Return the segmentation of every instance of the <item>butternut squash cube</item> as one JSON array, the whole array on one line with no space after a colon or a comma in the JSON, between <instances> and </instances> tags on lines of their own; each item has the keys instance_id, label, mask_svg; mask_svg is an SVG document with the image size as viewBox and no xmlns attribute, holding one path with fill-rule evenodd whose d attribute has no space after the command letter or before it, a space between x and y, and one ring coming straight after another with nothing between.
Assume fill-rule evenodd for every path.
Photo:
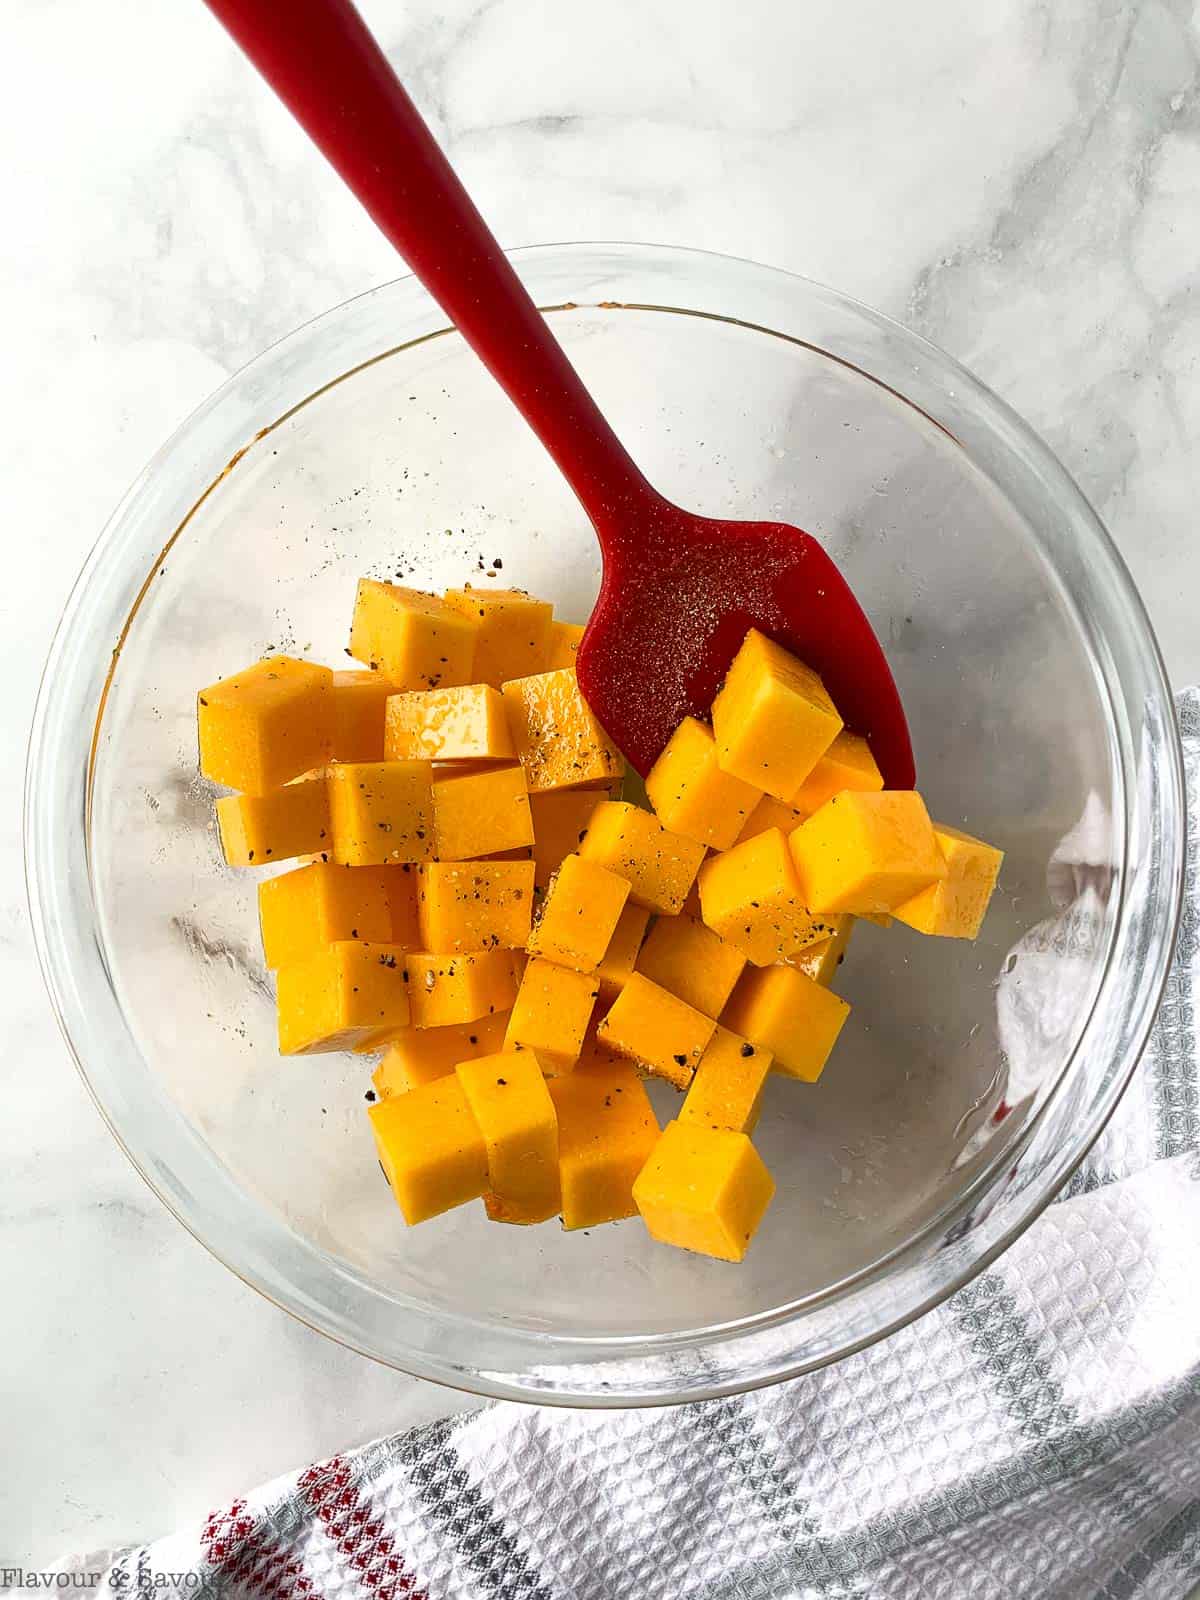
<instances>
[{"instance_id":1,"label":"butternut squash cube","mask_svg":"<svg viewBox=\"0 0 1200 1600\"><path fill-rule=\"evenodd\" d=\"M816 912L887 913L948 874L922 798L914 791L846 792L832 798L790 836L790 845L799 880L801 898Z\"/></svg>"},{"instance_id":2,"label":"butternut squash cube","mask_svg":"<svg viewBox=\"0 0 1200 1600\"><path fill-rule=\"evenodd\" d=\"M471 679L498 688L508 681L544 671L552 627L553 607L516 589L481 589L465 586L444 591L446 604L476 624L476 640Z\"/></svg>"},{"instance_id":3,"label":"butternut squash cube","mask_svg":"<svg viewBox=\"0 0 1200 1600\"><path fill-rule=\"evenodd\" d=\"M846 790L878 791L883 789L883 779L865 738L842 729L791 799L791 805L806 817L811 815L833 796Z\"/></svg>"},{"instance_id":4,"label":"butternut squash cube","mask_svg":"<svg viewBox=\"0 0 1200 1600\"><path fill-rule=\"evenodd\" d=\"M475 620L464 616L435 595L363 578L359 581L350 636L350 655L380 672L398 690L436 688L470 682L477 630Z\"/></svg>"},{"instance_id":5,"label":"butternut squash cube","mask_svg":"<svg viewBox=\"0 0 1200 1600\"><path fill-rule=\"evenodd\" d=\"M277 997L279 1048L282 1055L334 1052L381 1043L409 1022L409 1003L404 978L405 954L388 945L346 940L335 943L295 964L280 968L277 977Z\"/></svg>"},{"instance_id":6,"label":"butternut squash cube","mask_svg":"<svg viewBox=\"0 0 1200 1600\"><path fill-rule=\"evenodd\" d=\"M534 883L533 862L475 860L467 862L431 862L421 867L418 892L420 930L424 947L430 951L453 952L524 948L530 936Z\"/></svg>"},{"instance_id":7,"label":"butternut squash cube","mask_svg":"<svg viewBox=\"0 0 1200 1600\"><path fill-rule=\"evenodd\" d=\"M723 1025L774 1055L773 1071L808 1082L817 1082L850 1010L848 1003L792 966L780 965L760 969L748 968L736 987L722 1018Z\"/></svg>"},{"instance_id":8,"label":"butternut squash cube","mask_svg":"<svg viewBox=\"0 0 1200 1600\"><path fill-rule=\"evenodd\" d=\"M343 762L377 762L384 760L384 730L386 701L396 688L379 674L368 671L334 671L333 676L333 734L331 759Z\"/></svg>"},{"instance_id":9,"label":"butternut squash cube","mask_svg":"<svg viewBox=\"0 0 1200 1600\"><path fill-rule=\"evenodd\" d=\"M812 914L800 899L800 884L783 832L774 827L729 850L710 857L701 868L699 883L704 923L744 953L751 962L761 967L794 957L802 949L832 936L838 927L830 916Z\"/></svg>"},{"instance_id":10,"label":"butternut squash cube","mask_svg":"<svg viewBox=\"0 0 1200 1600\"><path fill-rule=\"evenodd\" d=\"M606 950L595 970L601 1003L610 1007L634 969L651 914L641 907L626 902Z\"/></svg>"},{"instance_id":11,"label":"butternut squash cube","mask_svg":"<svg viewBox=\"0 0 1200 1600\"><path fill-rule=\"evenodd\" d=\"M551 670L575 667L579 647L586 626L555 621L551 624L547 653L542 670Z\"/></svg>"},{"instance_id":12,"label":"butternut squash cube","mask_svg":"<svg viewBox=\"0 0 1200 1600\"><path fill-rule=\"evenodd\" d=\"M895 907L895 917L921 933L974 940L978 934L1003 861L1003 853L970 835L944 824L934 824L935 838L947 870L946 877Z\"/></svg>"},{"instance_id":13,"label":"butternut squash cube","mask_svg":"<svg viewBox=\"0 0 1200 1600\"><path fill-rule=\"evenodd\" d=\"M773 1059L770 1053L722 1026L718 1026L698 1065L678 1116L680 1123L716 1129L721 1128L751 1134L758 1121L762 1094Z\"/></svg>"},{"instance_id":14,"label":"butternut squash cube","mask_svg":"<svg viewBox=\"0 0 1200 1600\"><path fill-rule=\"evenodd\" d=\"M647 1072L686 1090L698 1063L713 1034L716 1022L635 971L597 1027L597 1042L641 1066Z\"/></svg>"},{"instance_id":15,"label":"butternut squash cube","mask_svg":"<svg viewBox=\"0 0 1200 1600\"><path fill-rule=\"evenodd\" d=\"M787 836L809 815L769 795L764 795L746 820L735 842L739 844L744 843L770 828L778 828Z\"/></svg>"},{"instance_id":16,"label":"butternut squash cube","mask_svg":"<svg viewBox=\"0 0 1200 1600\"><path fill-rule=\"evenodd\" d=\"M517 993L510 952L500 949L491 951L453 954L420 951L406 954L404 960L413 1026L419 1029L470 1022L509 1010Z\"/></svg>"},{"instance_id":17,"label":"butternut squash cube","mask_svg":"<svg viewBox=\"0 0 1200 1600\"><path fill-rule=\"evenodd\" d=\"M773 1179L745 1133L675 1121L668 1124L633 1187L634 1199L652 1237L664 1243L729 1262L741 1262L776 1190Z\"/></svg>"},{"instance_id":18,"label":"butternut squash cube","mask_svg":"<svg viewBox=\"0 0 1200 1600\"><path fill-rule=\"evenodd\" d=\"M534 838L533 845L537 886L544 889L566 856L578 850L592 815L598 806L611 796L605 787L540 793L529 796Z\"/></svg>"},{"instance_id":19,"label":"butternut squash cube","mask_svg":"<svg viewBox=\"0 0 1200 1600\"><path fill-rule=\"evenodd\" d=\"M637 963L637 971L698 1011L714 1019L719 1017L746 963L745 954L700 922L683 915L658 919L642 947Z\"/></svg>"},{"instance_id":20,"label":"butternut squash cube","mask_svg":"<svg viewBox=\"0 0 1200 1600\"><path fill-rule=\"evenodd\" d=\"M629 1065L581 1064L570 1075L550 1079L547 1086L558 1117L559 1161L563 1227L568 1230L584 1228L634 1215L633 1184L658 1140L658 1125L642 1083Z\"/></svg>"},{"instance_id":21,"label":"butternut squash cube","mask_svg":"<svg viewBox=\"0 0 1200 1600\"><path fill-rule=\"evenodd\" d=\"M372 1076L372 1083L380 1098L393 1097L452 1073L459 1063L495 1053L501 1049L508 1013L499 1013L467 1023L420 1029L409 1027L401 1030L393 1037Z\"/></svg>"},{"instance_id":22,"label":"butternut squash cube","mask_svg":"<svg viewBox=\"0 0 1200 1600\"><path fill-rule=\"evenodd\" d=\"M559 669L504 682L503 689L514 745L525 772L530 794L624 776L624 759L607 738L580 692L573 669Z\"/></svg>"},{"instance_id":23,"label":"butternut squash cube","mask_svg":"<svg viewBox=\"0 0 1200 1600\"><path fill-rule=\"evenodd\" d=\"M430 763L421 761L395 761L391 762L334 764L327 770L332 842L330 853L334 861L351 866L382 865L422 861L433 857L435 845Z\"/></svg>"},{"instance_id":24,"label":"butternut squash cube","mask_svg":"<svg viewBox=\"0 0 1200 1600\"><path fill-rule=\"evenodd\" d=\"M407 1223L413 1225L484 1195L488 1182L487 1144L478 1126L461 1082L453 1074L370 1106L369 1115L381 1165Z\"/></svg>"},{"instance_id":25,"label":"butternut squash cube","mask_svg":"<svg viewBox=\"0 0 1200 1600\"><path fill-rule=\"evenodd\" d=\"M530 954L585 973L594 972L604 958L629 895L629 883L598 864L574 854L566 856L551 882L537 920L527 941ZM530 863L530 881L532 885L533 867Z\"/></svg>"},{"instance_id":26,"label":"butternut squash cube","mask_svg":"<svg viewBox=\"0 0 1200 1600\"><path fill-rule=\"evenodd\" d=\"M534 826L523 769L518 765L493 767L444 777L435 772L433 784L434 827L437 856L444 860L464 860L528 847L534 843Z\"/></svg>"},{"instance_id":27,"label":"butternut squash cube","mask_svg":"<svg viewBox=\"0 0 1200 1600\"><path fill-rule=\"evenodd\" d=\"M356 869L315 862L258 884L259 917L265 960L269 970L292 965L332 943L357 940L385 944L392 943L392 911L386 887L380 876L380 869Z\"/></svg>"},{"instance_id":28,"label":"butternut squash cube","mask_svg":"<svg viewBox=\"0 0 1200 1600\"><path fill-rule=\"evenodd\" d=\"M524 971L505 1033L504 1046L506 1050L527 1050L535 1052L547 1076L559 1076L570 1072L578 1059L597 994L595 978L534 957L529 960Z\"/></svg>"},{"instance_id":29,"label":"butternut squash cube","mask_svg":"<svg viewBox=\"0 0 1200 1600\"><path fill-rule=\"evenodd\" d=\"M791 965L818 983L829 986L844 957L844 953L854 926L854 918L848 915L835 915L830 919L838 925L837 930L832 936L817 943L808 946L791 959Z\"/></svg>"},{"instance_id":30,"label":"butternut squash cube","mask_svg":"<svg viewBox=\"0 0 1200 1600\"><path fill-rule=\"evenodd\" d=\"M724 769L749 784L788 803L842 728L842 722L818 675L756 629L749 630L712 705L712 719L718 759Z\"/></svg>"},{"instance_id":31,"label":"butternut squash cube","mask_svg":"<svg viewBox=\"0 0 1200 1600\"><path fill-rule=\"evenodd\" d=\"M659 915L676 915L682 906L707 850L703 844L668 831L653 815L630 803L605 801L593 811L578 852L584 859L596 862L630 883L630 900Z\"/></svg>"},{"instance_id":32,"label":"butternut squash cube","mask_svg":"<svg viewBox=\"0 0 1200 1600\"><path fill-rule=\"evenodd\" d=\"M448 761L513 758L514 752L503 700L498 690L483 682L466 685L394 694L387 699L384 754L389 761L414 759Z\"/></svg>"},{"instance_id":33,"label":"butternut squash cube","mask_svg":"<svg viewBox=\"0 0 1200 1600\"><path fill-rule=\"evenodd\" d=\"M330 844L331 826L327 787L323 776L290 783L265 795L230 795L217 800L215 809L220 839L227 864L236 867L268 864L327 850Z\"/></svg>"},{"instance_id":34,"label":"butternut squash cube","mask_svg":"<svg viewBox=\"0 0 1200 1600\"><path fill-rule=\"evenodd\" d=\"M273 656L200 691L197 712L200 772L212 781L254 796L263 796L327 761L333 741L333 673L327 668L284 656Z\"/></svg>"},{"instance_id":35,"label":"butternut squash cube","mask_svg":"<svg viewBox=\"0 0 1200 1600\"><path fill-rule=\"evenodd\" d=\"M678 914L690 916L693 920L702 920L702 906L697 882L694 882L689 891Z\"/></svg>"},{"instance_id":36,"label":"butternut squash cube","mask_svg":"<svg viewBox=\"0 0 1200 1600\"><path fill-rule=\"evenodd\" d=\"M619 1067L624 1071L632 1067L628 1059L615 1050L600 1042L597 1036L598 1023L602 1018L602 1014L598 1012L594 1014L587 1031L575 1071L585 1066L610 1068Z\"/></svg>"},{"instance_id":37,"label":"butternut squash cube","mask_svg":"<svg viewBox=\"0 0 1200 1600\"><path fill-rule=\"evenodd\" d=\"M486 1144L488 1168L487 1213L491 1220L536 1225L559 1213L560 1193L557 1115L536 1056L530 1052L494 1054L457 1064L455 1072Z\"/></svg>"},{"instance_id":38,"label":"butternut squash cube","mask_svg":"<svg viewBox=\"0 0 1200 1600\"><path fill-rule=\"evenodd\" d=\"M645 779L646 793L659 819L669 830L716 849L726 849L734 843L762 795L762 790L723 770L717 760L716 746L711 731L697 719L689 716L678 726Z\"/></svg>"},{"instance_id":39,"label":"butternut squash cube","mask_svg":"<svg viewBox=\"0 0 1200 1600\"><path fill-rule=\"evenodd\" d=\"M407 951L420 950L421 944L418 910L418 868L409 862L398 865L376 868L343 869L377 874L385 888L391 913L392 925L391 942Z\"/></svg>"}]
</instances>

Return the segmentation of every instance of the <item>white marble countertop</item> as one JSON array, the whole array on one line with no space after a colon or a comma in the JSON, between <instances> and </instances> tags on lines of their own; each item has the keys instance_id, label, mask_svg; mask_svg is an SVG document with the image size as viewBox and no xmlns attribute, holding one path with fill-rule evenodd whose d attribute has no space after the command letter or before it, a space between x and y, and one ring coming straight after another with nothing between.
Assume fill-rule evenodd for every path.
<instances>
[{"instance_id":1,"label":"white marble countertop","mask_svg":"<svg viewBox=\"0 0 1200 1600\"><path fill-rule=\"evenodd\" d=\"M224 377L298 322L398 272L396 259L240 59L199 2L10 0L0 110L9 156L0 179L10 229L0 268L8 308L2 416L8 574L2 594L0 990L8 1016L0 1145L0 1225L6 1294L0 1344L7 1469L0 1477L0 1563L54 1556L164 1531L280 1470L462 1402L334 1348L246 1289L173 1222L114 1147L75 1074L45 1001L29 938L18 828L24 745L41 660L67 587L114 502L165 435ZM544 0L366 0L365 10L504 243L593 238L649 239L741 254L829 281L905 320L971 365L1048 437L1113 530L1146 597L1176 683L1200 679L1194 581L1200 401L1200 14L1189 0L999 0L977 8L940 0L899 7L886 0L614 0L600 11Z\"/></svg>"}]
</instances>

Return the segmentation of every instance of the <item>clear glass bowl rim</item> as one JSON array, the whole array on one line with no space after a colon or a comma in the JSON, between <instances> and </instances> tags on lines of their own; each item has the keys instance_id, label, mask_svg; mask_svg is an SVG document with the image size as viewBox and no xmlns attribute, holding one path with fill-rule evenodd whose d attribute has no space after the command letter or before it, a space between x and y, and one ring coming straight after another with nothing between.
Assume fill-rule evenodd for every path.
<instances>
[{"instance_id":1,"label":"clear glass bowl rim","mask_svg":"<svg viewBox=\"0 0 1200 1600\"><path fill-rule=\"evenodd\" d=\"M728 1325L644 1338L572 1337L439 1314L437 1328L423 1308L388 1295L257 1208L178 1111L162 1100L128 1100L129 1085L147 1070L108 979L87 870L87 822L92 756L103 714L108 668L89 647L119 641L162 555L119 577L121 535L161 472L202 437L207 423L247 385L280 370L318 329L339 323L382 295L408 296L429 306L431 334L449 330L420 284L407 275L332 308L282 338L232 376L185 420L144 469L105 525L68 599L44 668L30 739L25 798L26 875L35 945L54 1011L85 1085L118 1143L159 1198L205 1247L249 1285L317 1331L404 1372L490 1397L568 1405L625 1406L700 1400L780 1381L847 1356L917 1319L989 1265L1047 1206L1099 1136L1136 1068L1153 1022L1174 947L1183 887L1184 801L1182 759L1170 688L1150 623L1124 563L1099 519L1051 451L1009 407L943 351L883 314L814 281L738 258L652 244L575 242L521 248L508 254L536 297L539 274L577 266L580 279L617 265L629 272L651 267L701 282L787 286L908 347L915 366L949 381L958 400L1032 462L1041 480L1069 504L1089 560L1111 592L1110 619L1123 632L1120 659L1102 651L1099 667L1117 728L1116 753L1126 799L1123 898L1131 881L1148 904L1138 952L1142 981L1133 995L1115 993L1128 922L1124 901L1096 1004L1072 1060L1097 1036L1114 1047L1114 1063L1085 1119L1054 1149L1043 1148L1048 1115L1072 1077L1067 1068L1007 1159L1012 1168L1002 1200L986 1207L970 1229L970 1254L930 1285L918 1255L938 1240L948 1242L980 1198L979 1182L899 1249L815 1299L818 1305L861 1303L869 1329L845 1338L802 1339L813 1298ZM1120 689L1140 689L1156 742L1157 780L1135 816L1136 774ZM312 391L301 403L354 373L360 361ZM237 459L210 467L210 489ZM745 325L798 342L793 336L751 321ZM731 308L722 320L744 322Z\"/></svg>"}]
</instances>

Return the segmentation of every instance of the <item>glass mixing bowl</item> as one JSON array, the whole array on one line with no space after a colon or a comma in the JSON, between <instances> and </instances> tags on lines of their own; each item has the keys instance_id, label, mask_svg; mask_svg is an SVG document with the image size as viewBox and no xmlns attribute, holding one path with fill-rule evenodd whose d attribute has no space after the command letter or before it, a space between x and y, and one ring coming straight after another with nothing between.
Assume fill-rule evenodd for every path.
<instances>
[{"instance_id":1,"label":"glass mixing bowl","mask_svg":"<svg viewBox=\"0 0 1200 1600\"><path fill-rule=\"evenodd\" d=\"M284 1060L275 1053L271 986L258 952L254 873L223 868L212 821L213 790L196 773L195 690L270 650L342 662L356 577L365 572L432 589L463 580L518 585L554 600L561 618L586 619L600 575L591 528L523 423L414 279L400 280L329 312L267 351L202 406L149 465L109 524L74 591L50 655L33 735L26 819L31 898L41 957L59 1017L91 1092L128 1155L177 1217L240 1276L313 1327L403 1370L481 1392L557 1403L625 1404L701 1398L793 1375L862 1346L946 1296L1022 1231L1069 1175L1104 1125L1143 1048L1170 956L1181 883L1182 783L1171 699L1146 616L1106 533L1061 467L1017 418L954 362L901 327L823 287L741 261L654 247L578 245L517 251L514 264L650 481L687 508L717 516L790 519L823 537L885 641L909 717L930 811L1004 847L1002 884L977 944L859 926L837 985L855 1009L820 1084L772 1081L756 1138L779 1192L744 1265L732 1266L656 1246L636 1220L579 1234L492 1226L475 1205L408 1231L378 1170L363 1104L371 1063L353 1055Z\"/></svg>"}]
</instances>

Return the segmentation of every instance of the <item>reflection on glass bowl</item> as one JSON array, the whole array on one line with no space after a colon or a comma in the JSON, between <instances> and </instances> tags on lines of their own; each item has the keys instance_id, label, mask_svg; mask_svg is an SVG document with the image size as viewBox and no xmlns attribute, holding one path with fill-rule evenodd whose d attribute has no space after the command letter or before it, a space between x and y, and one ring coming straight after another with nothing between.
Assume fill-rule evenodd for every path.
<instances>
[{"instance_id":1,"label":"reflection on glass bowl","mask_svg":"<svg viewBox=\"0 0 1200 1600\"><path fill-rule=\"evenodd\" d=\"M27 845L37 935L50 989L84 1075L114 1132L166 1203L233 1270L308 1323L387 1363L485 1393L598 1405L696 1398L791 1375L865 1344L949 1293L1035 1217L1096 1137L1137 1060L1165 971L1177 912L1182 837L1179 750L1160 662L1141 606L1101 526L1061 468L1020 421L946 357L875 313L798 278L733 260L652 247L579 245L517 252L514 262L599 401L656 487L701 513L793 520L825 540L884 640L906 705L930 810L1005 849L1005 874L980 940L974 945L861 926L838 982L855 1011L821 1083L771 1082L757 1142L780 1190L746 1263L737 1268L655 1246L636 1221L570 1236L555 1226L497 1231L475 1206L406 1231L377 1167L362 1104L370 1067L361 1057L280 1060L274 1046L271 986L258 953L254 875L222 867L212 825L212 791L195 773L194 690L271 648L339 661L359 573L437 589L501 558L501 580L553 599L562 618L585 619L600 577L591 529L522 423L413 279L399 281L331 312L268 351L202 407L153 461L111 521L72 598L48 666L31 752Z\"/></svg>"}]
</instances>

